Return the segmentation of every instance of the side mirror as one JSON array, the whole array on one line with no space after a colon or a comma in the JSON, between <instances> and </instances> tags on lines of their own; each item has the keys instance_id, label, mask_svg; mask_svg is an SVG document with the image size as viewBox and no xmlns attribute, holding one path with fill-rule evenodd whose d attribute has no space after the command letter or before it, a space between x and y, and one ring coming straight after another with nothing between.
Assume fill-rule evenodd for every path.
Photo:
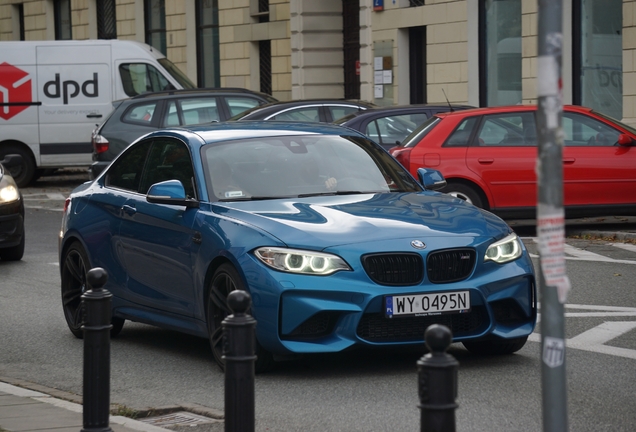
<instances>
[{"instance_id":1,"label":"side mirror","mask_svg":"<svg viewBox=\"0 0 636 432\"><path fill-rule=\"evenodd\" d=\"M174 205L183 206L190 208L194 208L199 207L199 202L195 200L189 199L186 196L185 190L182 183L178 180L168 180L154 184L150 187L146 196L146 200L151 203Z\"/></svg>"},{"instance_id":2,"label":"side mirror","mask_svg":"<svg viewBox=\"0 0 636 432\"><path fill-rule=\"evenodd\" d=\"M7 154L4 158L0 163L7 168L18 166L22 164L23 160L22 156L19 154Z\"/></svg>"},{"instance_id":3,"label":"side mirror","mask_svg":"<svg viewBox=\"0 0 636 432\"><path fill-rule=\"evenodd\" d=\"M629 135L625 134L620 134L618 138L618 144L622 146L629 146L634 144L634 141Z\"/></svg>"},{"instance_id":4,"label":"side mirror","mask_svg":"<svg viewBox=\"0 0 636 432\"><path fill-rule=\"evenodd\" d=\"M439 190L445 187L447 183L440 171L432 169L424 168L418 168L417 171L418 179L424 188L428 190Z\"/></svg>"}]
</instances>

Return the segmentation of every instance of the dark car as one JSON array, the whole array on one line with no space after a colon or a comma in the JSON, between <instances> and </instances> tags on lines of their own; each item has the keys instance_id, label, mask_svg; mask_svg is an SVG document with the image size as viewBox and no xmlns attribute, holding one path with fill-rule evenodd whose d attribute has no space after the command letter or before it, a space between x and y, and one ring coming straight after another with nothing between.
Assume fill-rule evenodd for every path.
<instances>
[{"instance_id":1,"label":"dark car","mask_svg":"<svg viewBox=\"0 0 636 432\"><path fill-rule=\"evenodd\" d=\"M248 291L252 298L251 313L256 320L256 370L265 371L276 357L334 353L355 347L414 347L422 345L422 336L430 324L441 323L451 328L453 339L474 353L509 354L521 349L537 323L536 284L531 258L521 240L503 220L456 197L434 191L446 184L438 170L418 170L419 182L380 146L357 131L331 124L266 121L241 121L155 131L132 144L96 179L77 187L66 200L59 240L59 252L64 316L73 335L83 336L82 296L86 286L86 271L101 266L109 275L105 287L112 295L112 336L121 331L127 319L209 339L215 359L223 366L223 322L230 312L226 296L235 289Z\"/></svg>"},{"instance_id":2,"label":"dark car","mask_svg":"<svg viewBox=\"0 0 636 432\"><path fill-rule=\"evenodd\" d=\"M437 113L474 108L468 105L421 104L417 105L386 106L356 111L334 121L335 124L348 127L363 133L381 145L387 150L399 144L423 122Z\"/></svg>"},{"instance_id":3,"label":"dark car","mask_svg":"<svg viewBox=\"0 0 636 432\"><path fill-rule=\"evenodd\" d=\"M19 166L22 162L22 157L16 154L7 155L0 163L0 260L13 261L22 259L25 247L24 220L25 212L23 199L16 183L7 168L13 166Z\"/></svg>"},{"instance_id":4,"label":"dark car","mask_svg":"<svg viewBox=\"0 0 636 432\"><path fill-rule=\"evenodd\" d=\"M150 132L167 127L186 126L226 120L253 107L277 101L270 95L241 88L213 88L211 89L191 89L149 93L114 102L115 109L111 114L93 133L91 141L93 146L93 163L88 170L93 179L122 151L136 139Z\"/></svg>"},{"instance_id":5,"label":"dark car","mask_svg":"<svg viewBox=\"0 0 636 432\"><path fill-rule=\"evenodd\" d=\"M377 106L367 102L336 99L308 99L283 102L277 102L254 108L230 119L231 120L270 120L304 122L315 122L330 123L337 119L345 116L351 113L365 110Z\"/></svg>"}]
</instances>

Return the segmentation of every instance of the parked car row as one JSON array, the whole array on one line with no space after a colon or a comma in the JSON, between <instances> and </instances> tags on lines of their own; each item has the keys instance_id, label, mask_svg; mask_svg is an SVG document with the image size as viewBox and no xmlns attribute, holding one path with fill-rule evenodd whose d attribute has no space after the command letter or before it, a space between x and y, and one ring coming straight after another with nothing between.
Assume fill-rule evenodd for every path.
<instances>
[{"instance_id":1,"label":"parked car row","mask_svg":"<svg viewBox=\"0 0 636 432\"><path fill-rule=\"evenodd\" d=\"M242 89L197 89L143 95L120 102L114 112L93 134L94 162L89 171L94 179L122 150L135 140L151 131L172 126L184 126L220 121L248 121L253 120L333 123L361 132L387 150L414 175L419 167L434 168L442 172L448 183L444 191L504 217L534 217L537 197L537 185L535 168L537 156L536 106L520 105L507 107L477 108L466 105L434 104L380 107L365 102L328 99L320 99L279 102L267 95ZM566 105L563 116L564 144L564 202L567 217L618 214L636 214L636 150L630 150L636 140L636 130L591 109Z\"/></svg>"}]
</instances>

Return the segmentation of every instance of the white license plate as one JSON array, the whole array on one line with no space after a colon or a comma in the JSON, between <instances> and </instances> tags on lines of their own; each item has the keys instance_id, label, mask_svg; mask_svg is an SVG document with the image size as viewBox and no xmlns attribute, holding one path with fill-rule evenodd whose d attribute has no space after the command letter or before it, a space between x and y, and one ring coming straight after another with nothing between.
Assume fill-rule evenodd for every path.
<instances>
[{"instance_id":1,"label":"white license plate","mask_svg":"<svg viewBox=\"0 0 636 432\"><path fill-rule=\"evenodd\" d=\"M388 296L385 297L385 316L389 318L397 316L423 316L438 315L452 313L466 313L470 311L470 298L469 291L406 295Z\"/></svg>"}]
</instances>

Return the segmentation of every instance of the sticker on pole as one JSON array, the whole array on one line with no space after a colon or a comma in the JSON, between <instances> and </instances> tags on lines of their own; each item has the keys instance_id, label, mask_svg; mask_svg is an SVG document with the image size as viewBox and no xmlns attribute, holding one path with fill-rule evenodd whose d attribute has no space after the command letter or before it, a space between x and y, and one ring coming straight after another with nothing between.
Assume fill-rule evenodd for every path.
<instances>
[{"instance_id":1,"label":"sticker on pole","mask_svg":"<svg viewBox=\"0 0 636 432\"><path fill-rule=\"evenodd\" d=\"M553 368L559 367L563 364L565 355L565 343L563 339L554 338L550 337L543 337L543 353L542 357L543 361L548 367Z\"/></svg>"},{"instance_id":2,"label":"sticker on pole","mask_svg":"<svg viewBox=\"0 0 636 432\"><path fill-rule=\"evenodd\" d=\"M557 288L558 298L560 303L565 303L571 286L569 279L566 274L564 250L565 235L564 220L564 211L547 214L537 218L538 247L539 248L541 269L547 286L553 286Z\"/></svg>"}]
</instances>

